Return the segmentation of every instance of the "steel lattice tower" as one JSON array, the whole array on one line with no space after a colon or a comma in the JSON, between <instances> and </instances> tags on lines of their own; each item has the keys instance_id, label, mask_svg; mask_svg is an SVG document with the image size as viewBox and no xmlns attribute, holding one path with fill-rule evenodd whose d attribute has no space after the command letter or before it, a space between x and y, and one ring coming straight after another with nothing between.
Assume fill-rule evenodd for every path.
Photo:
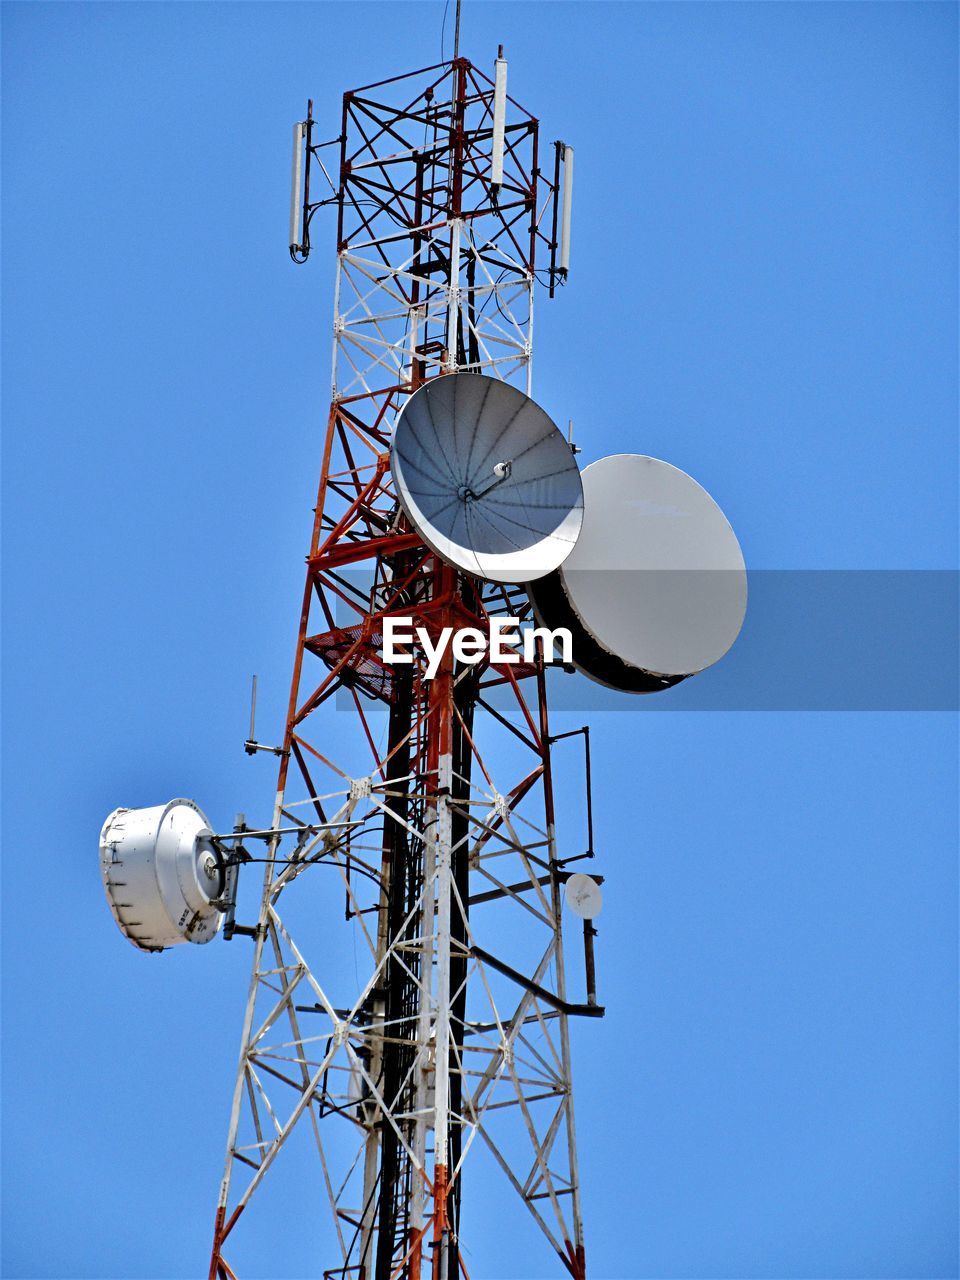
<instances>
[{"instance_id":1,"label":"steel lattice tower","mask_svg":"<svg viewBox=\"0 0 960 1280\"><path fill-rule=\"evenodd\" d=\"M504 131L502 183L491 173L494 83L464 58L344 94L337 181L330 180L310 117L302 126L305 172L298 260L309 253L311 222L322 204L338 211L332 393L284 733L258 922L249 928L254 954L210 1268L210 1280L229 1280L241 1271L242 1241L285 1145L303 1141L314 1147L321 1201L330 1202L329 1231L312 1226L326 1276L451 1280L466 1269L460 1231L465 1162L472 1150L486 1151L572 1277L585 1277L567 1016L600 1013L594 1002L571 1004L565 986L560 895L570 857L558 847L543 647L532 662L456 666L449 653L432 681L418 649L411 666L387 665L381 647L384 617L411 616L434 637L445 627L486 626L494 616L529 617L523 590L482 582L441 563L406 522L393 493L389 463L390 429L406 398L427 380L462 370L485 373L531 389L533 310L538 252L551 285L557 280L557 159L550 182L539 171L538 121L510 99ZM311 199L310 180L329 182L331 194ZM237 851L251 841L238 829Z\"/></svg>"}]
</instances>

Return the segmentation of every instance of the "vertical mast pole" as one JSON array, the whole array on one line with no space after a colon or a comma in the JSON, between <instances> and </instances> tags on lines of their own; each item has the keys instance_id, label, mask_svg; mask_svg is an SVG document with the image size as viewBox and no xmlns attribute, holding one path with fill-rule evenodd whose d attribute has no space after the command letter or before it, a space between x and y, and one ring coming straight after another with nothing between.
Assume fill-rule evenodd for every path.
<instances>
[{"instance_id":1,"label":"vertical mast pole","mask_svg":"<svg viewBox=\"0 0 960 1280\"><path fill-rule=\"evenodd\" d=\"M453 784L453 667L451 650L448 645L440 671L430 686L431 732L434 736L436 760L435 827L437 916L436 929L435 1109L434 1116L434 1280L449 1280L450 1226L447 1215L450 1170L448 1160L450 1117L451 998L450 983L451 960L452 862L452 830L451 799ZM435 578L438 594L448 602L441 614L440 626L456 622L451 600L457 584L457 573L445 565L439 567Z\"/></svg>"},{"instance_id":2,"label":"vertical mast pole","mask_svg":"<svg viewBox=\"0 0 960 1280\"><path fill-rule=\"evenodd\" d=\"M451 798L453 791L453 659L448 645L440 671L430 687L430 727L435 736L436 764L435 830L437 915L436 920L436 1011L435 1034L434 1177L433 1194L434 1222L433 1280L456 1280L449 1276L450 1226L447 1213L449 1192L451 1015L451 948L453 883ZM465 105L467 92L466 66L458 57L460 5L458 0L453 75L454 85L449 176L450 252L447 339L447 370L457 369L458 327L460 319L460 273ZM453 602L459 586L459 574L438 560L434 595L445 602L439 621L440 626L457 625Z\"/></svg>"}]
</instances>

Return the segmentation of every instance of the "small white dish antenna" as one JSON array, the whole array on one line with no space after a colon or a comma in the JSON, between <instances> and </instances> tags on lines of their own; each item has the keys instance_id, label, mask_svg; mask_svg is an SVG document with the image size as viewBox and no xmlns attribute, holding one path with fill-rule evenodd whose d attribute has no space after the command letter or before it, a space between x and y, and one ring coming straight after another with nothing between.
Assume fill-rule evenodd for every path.
<instances>
[{"instance_id":1,"label":"small white dish antenna","mask_svg":"<svg viewBox=\"0 0 960 1280\"><path fill-rule=\"evenodd\" d=\"M200 808L190 800L176 799L165 805L136 809L117 808L106 820L100 835L100 866L107 898L118 927L135 946L145 951L156 951L185 942L207 943L217 934L224 916L215 902L225 892L225 865L212 840L212 831Z\"/></svg>"},{"instance_id":2,"label":"small white dish antenna","mask_svg":"<svg viewBox=\"0 0 960 1280\"><path fill-rule=\"evenodd\" d=\"M573 913L583 920L592 920L600 914L602 907L602 895L600 887L590 876L582 873L575 873L567 879L565 889L566 903Z\"/></svg>"},{"instance_id":3,"label":"small white dish antenna","mask_svg":"<svg viewBox=\"0 0 960 1280\"><path fill-rule=\"evenodd\" d=\"M391 464L398 500L414 528L432 550L453 566L477 577L503 583L525 583L552 572L569 556L579 535L583 517L583 494L579 471L568 443L547 414L533 401L507 382L473 373L443 375L428 382L408 399L398 418L391 450Z\"/></svg>"},{"instance_id":4,"label":"small white dish antenna","mask_svg":"<svg viewBox=\"0 0 960 1280\"><path fill-rule=\"evenodd\" d=\"M531 586L530 596L541 625L568 626L572 633L574 665L592 679L623 691L648 692L671 686L717 662L731 648L742 626L747 602L746 572L740 546L723 512L706 491L681 469L644 455L620 454L601 459L583 470L584 520L577 546L557 572Z\"/></svg>"}]
</instances>

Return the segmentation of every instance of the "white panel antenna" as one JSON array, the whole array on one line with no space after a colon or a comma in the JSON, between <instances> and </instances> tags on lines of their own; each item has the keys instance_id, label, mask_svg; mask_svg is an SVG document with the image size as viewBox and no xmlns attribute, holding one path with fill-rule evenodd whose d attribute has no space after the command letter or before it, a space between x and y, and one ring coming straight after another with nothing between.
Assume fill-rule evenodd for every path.
<instances>
[{"instance_id":1,"label":"white panel antenna","mask_svg":"<svg viewBox=\"0 0 960 1280\"><path fill-rule=\"evenodd\" d=\"M301 192L303 143L304 130L302 122L296 122L293 127L293 147L289 235L289 248L294 250L300 247L302 232L301 224L302 214Z\"/></svg>"},{"instance_id":2,"label":"white panel antenna","mask_svg":"<svg viewBox=\"0 0 960 1280\"><path fill-rule=\"evenodd\" d=\"M507 92L507 62L503 56L503 47L501 44L495 64L495 85L491 155L491 184L497 194L503 183L504 138Z\"/></svg>"},{"instance_id":3,"label":"white panel antenna","mask_svg":"<svg viewBox=\"0 0 960 1280\"><path fill-rule=\"evenodd\" d=\"M574 150L572 146L564 145L563 152L563 176L561 226L559 269L566 276L569 271L573 181L574 169Z\"/></svg>"}]
</instances>

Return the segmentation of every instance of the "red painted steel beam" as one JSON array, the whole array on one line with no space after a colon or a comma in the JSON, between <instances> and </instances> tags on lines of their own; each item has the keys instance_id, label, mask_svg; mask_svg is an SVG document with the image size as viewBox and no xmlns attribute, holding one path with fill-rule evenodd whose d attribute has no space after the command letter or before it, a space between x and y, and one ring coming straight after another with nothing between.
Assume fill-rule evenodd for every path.
<instances>
[{"instance_id":1,"label":"red painted steel beam","mask_svg":"<svg viewBox=\"0 0 960 1280\"><path fill-rule=\"evenodd\" d=\"M308 563L315 572L320 572L380 555L391 555L406 550L423 547L422 539L415 533L408 533L382 536L353 543L341 543L318 555L308 559Z\"/></svg>"}]
</instances>

